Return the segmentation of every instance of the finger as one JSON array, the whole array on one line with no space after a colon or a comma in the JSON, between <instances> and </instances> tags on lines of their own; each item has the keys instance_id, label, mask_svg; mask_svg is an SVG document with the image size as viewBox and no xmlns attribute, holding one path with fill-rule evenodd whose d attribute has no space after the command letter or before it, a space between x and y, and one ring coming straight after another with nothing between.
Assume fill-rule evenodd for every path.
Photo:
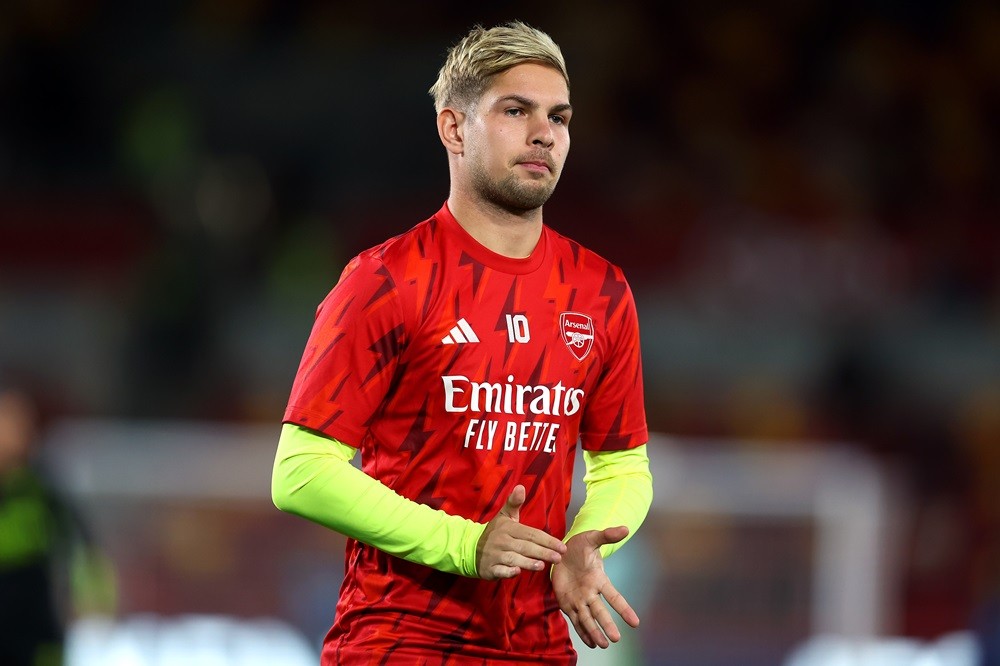
<instances>
[{"instance_id":1,"label":"finger","mask_svg":"<svg viewBox=\"0 0 1000 666\"><path fill-rule=\"evenodd\" d=\"M617 612L628 625L634 628L639 626L639 618L636 612L632 608L623 595L617 591L615 587L608 581L602 590L603 597L607 600L609 605Z\"/></svg>"},{"instance_id":2,"label":"finger","mask_svg":"<svg viewBox=\"0 0 1000 666\"><path fill-rule=\"evenodd\" d=\"M544 563L557 564L562 561L562 555L559 551L541 546L527 541L519 541L514 551L525 558L543 565Z\"/></svg>"},{"instance_id":3,"label":"finger","mask_svg":"<svg viewBox=\"0 0 1000 666\"><path fill-rule=\"evenodd\" d=\"M528 542L519 540L508 534L497 543L497 550L490 560L492 564L487 566L499 566L521 570L539 571L545 568L547 562L560 559L559 554L539 548ZM531 548L536 549L538 556L537 558L528 553L523 552Z\"/></svg>"},{"instance_id":4,"label":"finger","mask_svg":"<svg viewBox=\"0 0 1000 666\"><path fill-rule=\"evenodd\" d=\"M596 647L596 644L590 634L589 630L583 625L580 614L576 613L570 618L575 629L578 635L587 647L592 649Z\"/></svg>"},{"instance_id":5,"label":"finger","mask_svg":"<svg viewBox=\"0 0 1000 666\"><path fill-rule=\"evenodd\" d=\"M591 642L590 647L598 646L603 649L608 647L610 644L606 635L605 629L594 615L592 609L597 609L603 606L599 598L597 600L586 605L581 609L580 616L580 622ZM618 632L612 621L612 626L615 632Z\"/></svg>"},{"instance_id":6,"label":"finger","mask_svg":"<svg viewBox=\"0 0 1000 666\"><path fill-rule=\"evenodd\" d=\"M607 528L597 533L597 541L598 545L617 543L621 541L627 537L629 533L629 528L623 525L614 527Z\"/></svg>"},{"instance_id":7,"label":"finger","mask_svg":"<svg viewBox=\"0 0 1000 666\"><path fill-rule=\"evenodd\" d=\"M492 580L501 579L508 579L516 577L521 572L521 568L514 566L510 566L502 564L495 564L489 567L489 572Z\"/></svg>"},{"instance_id":8,"label":"finger","mask_svg":"<svg viewBox=\"0 0 1000 666\"><path fill-rule=\"evenodd\" d=\"M504 566L515 567L520 570L539 571L545 568L547 560L537 559L525 556L515 552L509 552L502 558Z\"/></svg>"},{"instance_id":9,"label":"finger","mask_svg":"<svg viewBox=\"0 0 1000 666\"><path fill-rule=\"evenodd\" d=\"M515 521L519 521L519 510L525 501L526 491L523 485L517 484L513 489L500 512Z\"/></svg>"},{"instance_id":10,"label":"finger","mask_svg":"<svg viewBox=\"0 0 1000 666\"><path fill-rule=\"evenodd\" d=\"M609 611L602 601L599 599L591 604L593 616L599 628L599 634L603 640L604 635L612 642L618 642L621 638L621 634ZM606 648L606 645L601 646Z\"/></svg>"},{"instance_id":11,"label":"finger","mask_svg":"<svg viewBox=\"0 0 1000 666\"><path fill-rule=\"evenodd\" d=\"M567 551L567 547L562 541L543 531L528 526L517 524L519 525L511 525L510 534L518 542L515 550L527 556L552 562L557 562L561 560L561 555Z\"/></svg>"}]
</instances>

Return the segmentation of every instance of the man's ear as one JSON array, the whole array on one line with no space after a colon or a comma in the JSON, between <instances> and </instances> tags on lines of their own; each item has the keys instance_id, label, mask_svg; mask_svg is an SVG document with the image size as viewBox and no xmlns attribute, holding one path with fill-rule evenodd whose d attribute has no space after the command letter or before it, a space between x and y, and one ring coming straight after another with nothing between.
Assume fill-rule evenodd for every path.
<instances>
[{"instance_id":1,"label":"man's ear","mask_svg":"<svg viewBox=\"0 0 1000 666\"><path fill-rule=\"evenodd\" d=\"M437 114L437 125L440 138L443 144L449 152L456 155L460 155L464 153L464 122L466 117L464 113L449 107L445 107Z\"/></svg>"}]
</instances>

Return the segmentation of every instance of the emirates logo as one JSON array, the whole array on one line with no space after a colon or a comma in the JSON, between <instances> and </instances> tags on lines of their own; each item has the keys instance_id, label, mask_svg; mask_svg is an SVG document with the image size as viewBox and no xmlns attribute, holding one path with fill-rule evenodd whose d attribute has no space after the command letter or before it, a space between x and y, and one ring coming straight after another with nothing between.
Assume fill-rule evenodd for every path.
<instances>
[{"instance_id":1,"label":"emirates logo","mask_svg":"<svg viewBox=\"0 0 1000 666\"><path fill-rule=\"evenodd\" d=\"M577 360L583 361L592 349L594 337L594 326L591 317L580 313L572 312L562 312L560 316L560 329L563 340L569 350Z\"/></svg>"}]
</instances>

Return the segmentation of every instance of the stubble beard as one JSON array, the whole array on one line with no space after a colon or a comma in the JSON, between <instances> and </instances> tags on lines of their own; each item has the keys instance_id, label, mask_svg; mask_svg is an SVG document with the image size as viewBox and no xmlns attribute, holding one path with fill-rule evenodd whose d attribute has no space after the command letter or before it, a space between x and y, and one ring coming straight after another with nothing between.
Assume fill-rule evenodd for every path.
<instances>
[{"instance_id":1,"label":"stubble beard","mask_svg":"<svg viewBox=\"0 0 1000 666\"><path fill-rule=\"evenodd\" d=\"M483 168L475 169L472 175L473 185L478 195L488 204L516 215L521 215L527 212L541 208L547 201L554 191L557 179L553 178L549 183L525 182L512 173L508 173L505 177L498 179L491 179Z\"/></svg>"}]
</instances>

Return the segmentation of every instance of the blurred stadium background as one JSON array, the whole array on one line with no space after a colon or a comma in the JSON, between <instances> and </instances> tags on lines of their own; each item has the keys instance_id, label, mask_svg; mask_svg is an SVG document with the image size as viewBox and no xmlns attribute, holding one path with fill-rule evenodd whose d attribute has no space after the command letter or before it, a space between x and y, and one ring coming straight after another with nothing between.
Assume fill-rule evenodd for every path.
<instances>
[{"instance_id":1,"label":"blurred stadium background","mask_svg":"<svg viewBox=\"0 0 1000 666\"><path fill-rule=\"evenodd\" d=\"M113 617L79 616L70 655L76 664L252 663L233 647L265 634L255 654L286 646L259 663L292 663L314 650L330 622L343 564L340 538L272 509L267 490L281 411L316 307L350 256L432 214L447 195L447 169L427 92L447 47L471 25L522 18L550 32L565 50L572 79L573 148L563 180L546 210L547 223L615 260L629 274L640 310L658 500L640 537L608 563L642 609L643 625L622 648L580 662L712 666L996 665L1000 634L1000 63L1000 11L993 2L771 0L761 3L558 2L476 10L468 4L236 0L171 1L15 0L0 4L0 368L42 390L48 426L43 458L92 526L117 573L117 607Z\"/></svg>"}]
</instances>

